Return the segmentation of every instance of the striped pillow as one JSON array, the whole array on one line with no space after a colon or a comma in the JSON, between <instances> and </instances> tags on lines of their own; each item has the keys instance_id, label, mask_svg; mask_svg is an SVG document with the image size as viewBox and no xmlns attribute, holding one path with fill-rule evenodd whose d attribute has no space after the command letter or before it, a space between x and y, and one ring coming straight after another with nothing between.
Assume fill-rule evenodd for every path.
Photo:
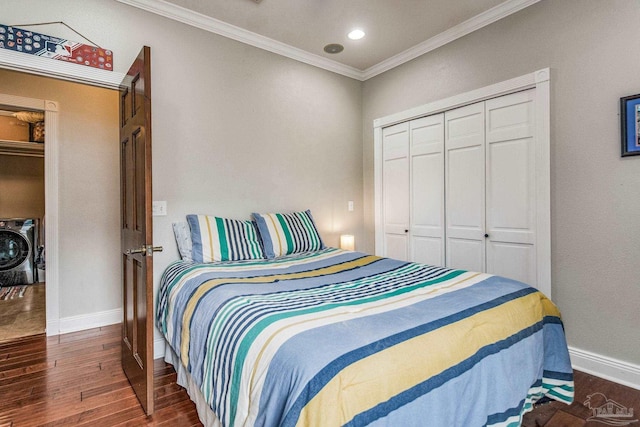
<instances>
[{"instance_id":1,"label":"striped pillow","mask_svg":"<svg viewBox=\"0 0 640 427\"><path fill-rule=\"evenodd\" d=\"M256 259L263 259L264 257L257 229L254 222L229 219L203 215L187 215L187 221L190 227L192 246L192 257L194 262L202 263Z\"/></svg>"},{"instance_id":2,"label":"striped pillow","mask_svg":"<svg viewBox=\"0 0 640 427\"><path fill-rule=\"evenodd\" d=\"M253 217L257 224L263 244L266 258L273 258L289 254L296 253L319 250L324 248L324 245L312 218L310 210L285 214L281 213L276 213L262 214L254 213Z\"/></svg>"}]
</instances>

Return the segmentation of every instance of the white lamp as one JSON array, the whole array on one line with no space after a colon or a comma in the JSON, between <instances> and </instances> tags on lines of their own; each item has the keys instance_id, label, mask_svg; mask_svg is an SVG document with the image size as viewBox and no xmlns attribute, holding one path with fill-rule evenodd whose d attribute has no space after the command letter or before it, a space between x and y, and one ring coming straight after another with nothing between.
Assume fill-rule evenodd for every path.
<instances>
[{"instance_id":1,"label":"white lamp","mask_svg":"<svg viewBox=\"0 0 640 427\"><path fill-rule=\"evenodd\" d=\"M354 251L355 249L355 240L353 235L352 235L345 234L340 236L340 248L344 250Z\"/></svg>"}]
</instances>

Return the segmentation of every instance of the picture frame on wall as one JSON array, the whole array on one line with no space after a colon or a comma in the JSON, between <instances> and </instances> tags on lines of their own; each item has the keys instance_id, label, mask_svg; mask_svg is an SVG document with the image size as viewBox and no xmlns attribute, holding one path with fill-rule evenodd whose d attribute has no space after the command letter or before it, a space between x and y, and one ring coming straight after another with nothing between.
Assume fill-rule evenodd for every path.
<instances>
[{"instance_id":1,"label":"picture frame on wall","mask_svg":"<svg viewBox=\"0 0 640 427\"><path fill-rule=\"evenodd\" d=\"M624 157L629 156L640 155L640 94L624 97L620 99L620 105L622 145L622 150L621 155Z\"/></svg>"}]
</instances>

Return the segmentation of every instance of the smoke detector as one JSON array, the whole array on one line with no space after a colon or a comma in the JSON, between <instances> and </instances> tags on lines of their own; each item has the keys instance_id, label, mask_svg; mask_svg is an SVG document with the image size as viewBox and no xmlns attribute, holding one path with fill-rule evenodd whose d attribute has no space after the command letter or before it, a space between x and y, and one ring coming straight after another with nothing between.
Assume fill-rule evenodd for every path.
<instances>
[{"instance_id":1,"label":"smoke detector","mask_svg":"<svg viewBox=\"0 0 640 427\"><path fill-rule=\"evenodd\" d=\"M324 49L325 52L331 54L336 54L341 52L344 50L344 46L340 44L334 43L325 46Z\"/></svg>"}]
</instances>

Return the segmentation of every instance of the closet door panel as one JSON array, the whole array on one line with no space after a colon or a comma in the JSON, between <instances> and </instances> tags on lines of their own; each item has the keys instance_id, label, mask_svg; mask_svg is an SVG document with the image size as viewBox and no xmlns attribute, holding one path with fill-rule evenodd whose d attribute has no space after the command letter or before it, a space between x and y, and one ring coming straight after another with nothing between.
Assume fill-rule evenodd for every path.
<instances>
[{"instance_id":1,"label":"closet door panel","mask_svg":"<svg viewBox=\"0 0 640 427\"><path fill-rule=\"evenodd\" d=\"M485 160L484 103L477 103L445 113L445 159L446 267L468 269L485 272Z\"/></svg>"},{"instance_id":2,"label":"closet door panel","mask_svg":"<svg viewBox=\"0 0 640 427\"><path fill-rule=\"evenodd\" d=\"M529 284L535 284L536 280L535 249L533 245L525 244L506 243L497 241L489 241L487 247L487 271L494 274L514 279Z\"/></svg>"},{"instance_id":3,"label":"closet door panel","mask_svg":"<svg viewBox=\"0 0 640 427\"><path fill-rule=\"evenodd\" d=\"M535 113L534 106L535 90L527 90L529 91L519 92L486 101L486 116L487 142L511 140L533 135L535 126L534 117Z\"/></svg>"},{"instance_id":4,"label":"closet door panel","mask_svg":"<svg viewBox=\"0 0 640 427\"><path fill-rule=\"evenodd\" d=\"M411 198L410 257L412 261L436 265L444 265L444 114L437 114L410 122L411 142L410 146L411 166Z\"/></svg>"},{"instance_id":5,"label":"closet door panel","mask_svg":"<svg viewBox=\"0 0 640 427\"><path fill-rule=\"evenodd\" d=\"M465 239L454 237L448 237L446 250L447 254L447 267L472 271L481 272L485 271L484 246L484 242L477 239Z\"/></svg>"},{"instance_id":6,"label":"closet door panel","mask_svg":"<svg viewBox=\"0 0 640 427\"><path fill-rule=\"evenodd\" d=\"M389 231L396 228L404 229L408 227L409 213L409 202L408 192L409 173L407 165L407 159L395 159L385 162L384 178L385 180L385 195L384 200L386 225ZM404 188L401 187L404 183Z\"/></svg>"},{"instance_id":7,"label":"closet door panel","mask_svg":"<svg viewBox=\"0 0 640 427\"><path fill-rule=\"evenodd\" d=\"M483 146L484 142L484 103L478 103L445 112L446 130L446 145L448 150L474 146Z\"/></svg>"},{"instance_id":8,"label":"closet door panel","mask_svg":"<svg viewBox=\"0 0 640 427\"><path fill-rule=\"evenodd\" d=\"M409 202L410 198L409 186L410 182L409 169L409 127L407 122L383 129L383 200L384 222L384 254L388 257L404 260L408 260L408 233L410 222Z\"/></svg>"},{"instance_id":9,"label":"closet door panel","mask_svg":"<svg viewBox=\"0 0 640 427\"><path fill-rule=\"evenodd\" d=\"M413 232L420 230L420 235L430 235L434 237L441 237L442 233L443 217L442 219L444 190L443 159L443 152L412 156L412 216Z\"/></svg>"},{"instance_id":10,"label":"closet door panel","mask_svg":"<svg viewBox=\"0 0 640 427\"><path fill-rule=\"evenodd\" d=\"M508 239L524 243L533 243L533 229L535 221L534 179L533 162L534 150L532 137L519 140L489 143L487 155L487 219L488 229L492 238Z\"/></svg>"},{"instance_id":11,"label":"closet door panel","mask_svg":"<svg viewBox=\"0 0 640 427\"><path fill-rule=\"evenodd\" d=\"M447 191L447 216L448 232L468 238L479 238L478 234L484 231L483 221L484 217L483 211L484 203L484 153L480 146L460 148L453 150L448 150L447 175L448 180Z\"/></svg>"},{"instance_id":12,"label":"closet door panel","mask_svg":"<svg viewBox=\"0 0 640 427\"><path fill-rule=\"evenodd\" d=\"M487 231L489 235L487 249L487 272L513 278L536 286L535 215L536 202L535 195L535 182L534 91L530 90L486 101L487 152L486 163L487 179L486 184L487 198Z\"/></svg>"},{"instance_id":13,"label":"closet door panel","mask_svg":"<svg viewBox=\"0 0 640 427\"><path fill-rule=\"evenodd\" d=\"M396 259L398 260L409 261L408 248L407 241L407 237L404 233L402 234L387 233L385 236L385 257Z\"/></svg>"},{"instance_id":14,"label":"closet door panel","mask_svg":"<svg viewBox=\"0 0 640 427\"><path fill-rule=\"evenodd\" d=\"M414 262L438 266L443 266L444 262L443 240L442 238L435 238L419 236L413 236L411 240L412 260Z\"/></svg>"}]
</instances>

